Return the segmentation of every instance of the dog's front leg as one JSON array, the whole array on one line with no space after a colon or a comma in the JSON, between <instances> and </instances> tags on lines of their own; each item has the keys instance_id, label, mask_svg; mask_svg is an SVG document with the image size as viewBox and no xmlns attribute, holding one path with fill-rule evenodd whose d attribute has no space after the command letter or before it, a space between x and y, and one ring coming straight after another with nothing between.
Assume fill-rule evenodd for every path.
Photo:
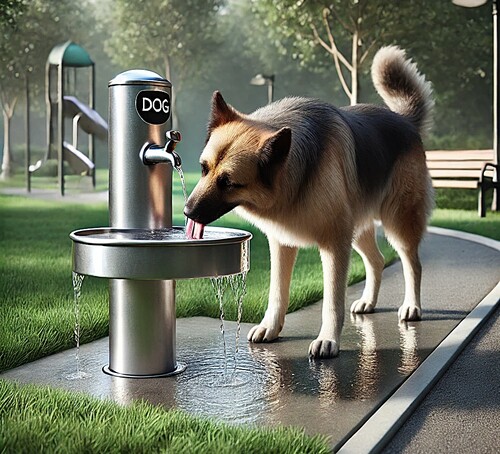
<instances>
[{"instance_id":1,"label":"dog's front leg","mask_svg":"<svg viewBox=\"0 0 500 454\"><path fill-rule=\"evenodd\" d=\"M344 308L351 247L349 242L339 240L335 246L324 248L320 248L320 253L323 267L324 287L322 314L322 323L319 335L310 345L309 350L309 355L314 358L330 358L338 355L340 342L340 336L344 319Z\"/></svg>"},{"instance_id":2,"label":"dog's front leg","mask_svg":"<svg viewBox=\"0 0 500 454\"><path fill-rule=\"evenodd\" d=\"M292 273L297 253L297 248L282 245L275 239L268 237L271 260L271 277L268 307L264 317L259 325L253 327L248 334L248 340L252 342L268 342L277 338L283 327L289 302L289 292Z\"/></svg>"}]
</instances>

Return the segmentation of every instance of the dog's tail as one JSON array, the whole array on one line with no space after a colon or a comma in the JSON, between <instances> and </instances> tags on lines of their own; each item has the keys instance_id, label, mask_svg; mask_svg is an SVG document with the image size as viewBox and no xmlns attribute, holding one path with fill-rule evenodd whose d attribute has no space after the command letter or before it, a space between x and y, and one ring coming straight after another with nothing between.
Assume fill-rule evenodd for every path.
<instances>
[{"instance_id":1,"label":"dog's tail","mask_svg":"<svg viewBox=\"0 0 500 454\"><path fill-rule=\"evenodd\" d=\"M410 119L423 135L432 125L432 112L434 104L431 85L418 70L416 64L406 57L405 51L396 46L388 46L380 49L375 55L371 69L374 86L379 94L390 109Z\"/></svg>"}]
</instances>

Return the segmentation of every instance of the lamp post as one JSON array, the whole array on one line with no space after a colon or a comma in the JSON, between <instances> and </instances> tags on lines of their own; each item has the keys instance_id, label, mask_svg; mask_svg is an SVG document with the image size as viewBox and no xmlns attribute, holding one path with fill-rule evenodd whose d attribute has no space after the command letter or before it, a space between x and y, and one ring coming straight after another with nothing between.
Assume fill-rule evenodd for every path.
<instances>
[{"instance_id":1,"label":"lamp post","mask_svg":"<svg viewBox=\"0 0 500 454\"><path fill-rule=\"evenodd\" d=\"M273 102L274 94L274 82L275 78L274 74L272 75L265 75L259 73L250 80L250 84L256 86L268 86L268 104Z\"/></svg>"},{"instance_id":2,"label":"lamp post","mask_svg":"<svg viewBox=\"0 0 500 454\"><path fill-rule=\"evenodd\" d=\"M500 48L499 44L498 25L498 17L497 0L492 0L493 37L493 144L495 172L494 181L498 183L499 166L500 162L499 139L500 128L499 121L499 93L500 89L499 84L498 64L499 60L499 52ZM452 0L452 3L459 6L472 8L481 6L485 4L488 0ZM498 188L494 187L492 210L498 211L499 207L498 200Z\"/></svg>"}]
</instances>

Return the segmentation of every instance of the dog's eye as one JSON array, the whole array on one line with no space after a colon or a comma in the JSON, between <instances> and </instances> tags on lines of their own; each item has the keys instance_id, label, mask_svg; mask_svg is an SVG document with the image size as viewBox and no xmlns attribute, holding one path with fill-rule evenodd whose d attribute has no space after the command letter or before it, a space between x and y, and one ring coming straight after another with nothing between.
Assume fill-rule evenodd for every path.
<instances>
[{"instance_id":1,"label":"dog's eye","mask_svg":"<svg viewBox=\"0 0 500 454\"><path fill-rule=\"evenodd\" d=\"M220 188L223 189L241 188L243 185L231 181L228 175L222 175L217 179L217 183Z\"/></svg>"},{"instance_id":2,"label":"dog's eye","mask_svg":"<svg viewBox=\"0 0 500 454\"><path fill-rule=\"evenodd\" d=\"M202 176L206 176L207 175L209 171L208 166L206 163L201 163L201 170Z\"/></svg>"}]
</instances>

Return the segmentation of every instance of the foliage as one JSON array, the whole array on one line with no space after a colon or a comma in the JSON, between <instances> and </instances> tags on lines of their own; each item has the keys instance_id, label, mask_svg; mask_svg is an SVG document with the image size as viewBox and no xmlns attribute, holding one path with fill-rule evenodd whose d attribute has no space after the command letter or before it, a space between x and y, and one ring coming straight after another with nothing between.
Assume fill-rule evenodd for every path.
<instances>
[{"instance_id":1,"label":"foliage","mask_svg":"<svg viewBox=\"0 0 500 454\"><path fill-rule=\"evenodd\" d=\"M332 46L327 31L331 30L336 47L349 61L354 31L359 34L359 69L360 99L364 102L380 102L368 77L370 55L380 46L395 43L408 50L408 54L417 62L421 71L433 82L436 99L436 120L435 135L455 136L448 146L460 148L469 135L479 136L483 147L491 146L492 44L490 4L477 8L459 8L449 1L439 2L432 0L402 0L397 2L357 0L344 1L308 0L252 0L253 11L256 18L253 33L275 48L277 53L290 56L305 66L329 73L334 71L335 61L321 43ZM339 80L331 78L338 87Z\"/></svg>"},{"instance_id":2,"label":"foliage","mask_svg":"<svg viewBox=\"0 0 500 454\"><path fill-rule=\"evenodd\" d=\"M0 3L0 25L4 26L6 25L15 28L19 19L22 18L22 15L26 6L25 2L22 0L5 0Z\"/></svg>"},{"instance_id":3,"label":"foliage","mask_svg":"<svg viewBox=\"0 0 500 454\"><path fill-rule=\"evenodd\" d=\"M197 75L206 69L205 65L198 64L202 61L209 62L207 56L217 43L217 19L224 0L114 0L110 19L114 29L106 44L106 50L114 62L126 67L145 67L166 75L167 79L174 81L178 90L182 84L183 79Z\"/></svg>"}]
</instances>

